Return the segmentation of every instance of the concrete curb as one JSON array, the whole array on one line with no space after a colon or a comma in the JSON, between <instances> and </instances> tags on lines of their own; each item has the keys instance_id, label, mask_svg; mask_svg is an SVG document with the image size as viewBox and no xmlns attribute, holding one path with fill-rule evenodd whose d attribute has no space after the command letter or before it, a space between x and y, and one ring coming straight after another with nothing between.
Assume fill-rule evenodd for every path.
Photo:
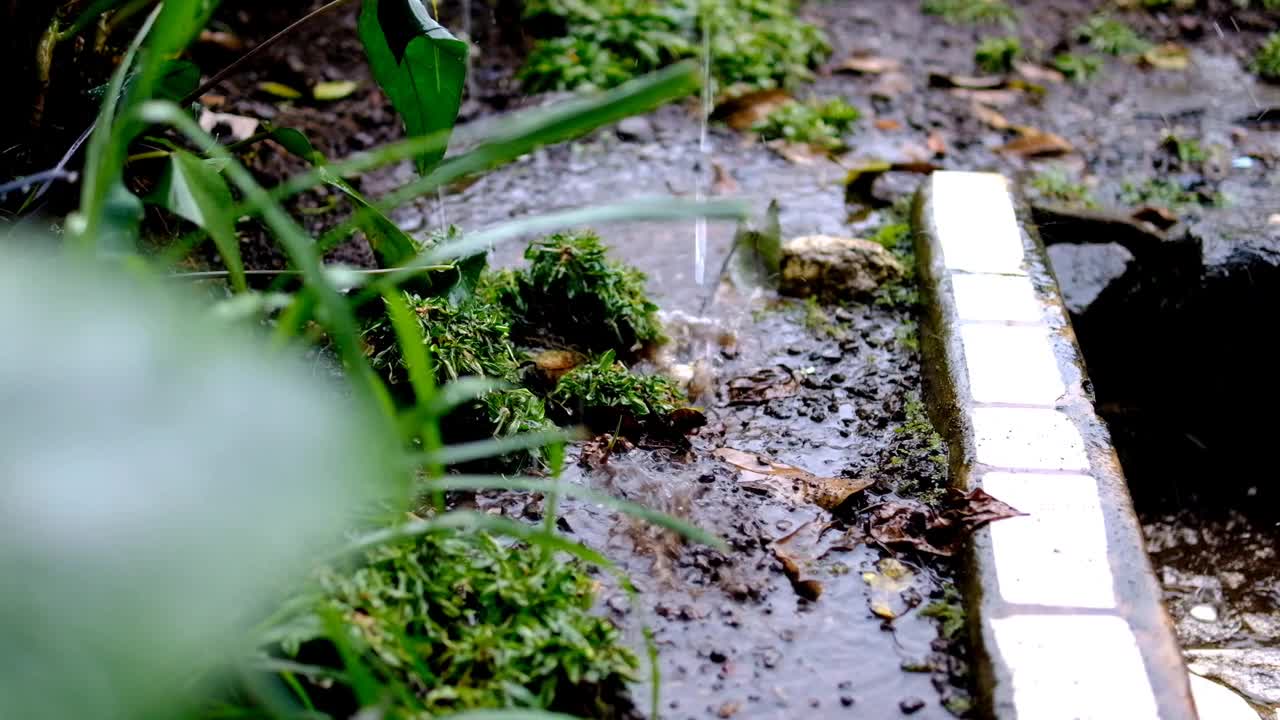
<instances>
[{"instance_id":1,"label":"concrete curb","mask_svg":"<svg viewBox=\"0 0 1280 720\"><path fill-rule=\"evenodd\" d=\"M1029 515L995 523L977 533L970 544L968 606L983 710L992 717L1026 720L1196 718L1186 673L1109 435L1093 409L1090 385L1059 291L1025 210L1020 211L1003 176L983 173L936 172L917 195L913 219L925 306L921 335L930 415L950 445L952 481L964 489L981 488Z\"/></svg>"}]
</instances>

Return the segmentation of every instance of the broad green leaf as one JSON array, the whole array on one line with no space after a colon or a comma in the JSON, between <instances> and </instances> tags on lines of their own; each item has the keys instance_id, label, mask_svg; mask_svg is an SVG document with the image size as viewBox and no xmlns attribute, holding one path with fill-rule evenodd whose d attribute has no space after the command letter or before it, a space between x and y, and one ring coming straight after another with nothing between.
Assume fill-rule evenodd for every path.
<instances>
[{"instance_id":1,"label":"broad green leaf","mask_svg":"<svg viewBox=\"0 0 1280 720\"><path fill-rule=\"evenodd\" d=\"M468 46L432 19L421 0L364 0L358 28L374 76L402 118L407 132L412 138L451 130L455 123L461 100L467 69ZM444 146L426 151L417 157L416 165L420 174L425 174L444 157Z\"/></svg>"},{"instance_id":2,"label":"broad green leaf","mask_svg":"<svg viewBox=\"0 0 1280 720\"><path fill-rule=\"evenodd\" d=\"M123 181L117 181L110 186L102 205L101 220L98 231L97 246L104 250L112 252L132 252L136 251L144 209L142 201L124 185Z\"/></svg>"},{"instance_id":3,"label":"broad green leaf","mask_svg":"<svg viewBox=\"0 0 1280 720\"><path fill-rule=\"evenodd\" d=\"M358 228L363 232L381 267L386 268L395 267L413 258L418 251L418 245L398 225L375 207L358 191L342 178L324 171L322 176L327 184L341 191L348 197L354 208L354 220Z\"/></svg>"},{"instance_id":4,"label":"broad green leaf","mask_svg":"<svg viewBox=\"0 0 1280 720\"><path fill-rule=\"evenodd\" d=\"M227 213L234 203L231 192L218 170L207 161L185 151L177 150L169 155L169 164L154 193L148 197L149 201L205 229L213 240L230 274L232 283L237 291L242 292L247 288L234 218Z\"/></svg>"},{"instance_id":5,"label":"broad green leaf","mask_svg":"<svg viewBox=\"0 0 1280 720\"><path fill-rule=\"evenodd\" d=\"M5 578L0 622L0 717L37 720L187 717L196 694L222 680L207 674L245 651L256 624L313 562L332 553L358 512L405 490L389 486L404 475L393 466L398 444L360 397L322 381L302 358L270 350L254 331L230 329L169 284L141 282L106 265L24 253L12 242L0 248L0 287L23 302L0 303L0 398L0 458L0 577ZM43 237L28 245L50 245Z\"/></svg>"}]
</instances>

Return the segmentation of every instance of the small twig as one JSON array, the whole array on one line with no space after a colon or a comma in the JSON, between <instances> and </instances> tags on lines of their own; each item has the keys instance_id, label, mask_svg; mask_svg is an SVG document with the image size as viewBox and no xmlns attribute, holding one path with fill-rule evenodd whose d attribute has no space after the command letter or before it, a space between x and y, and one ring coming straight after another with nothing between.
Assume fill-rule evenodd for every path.
<instances>
[{"instance_id":1,"label":"small twig","mask_svg":"<svg viewBox=\"0 0 1280 720\"><path fill-rule=\"evenodd\" d=\"M209 80L183 99L181 105L194 101L211 90L227 77L233 74L256 57L288 36L294 31L314 19L351 1L349 0L333 0L291 24L251 50L214 75Z\"/></svg>"},{"instance_id":2,"label":"small twig","mask_svg":"<svg viewBox=\"0 0 1280 720\"><path fill-rule=\"evenodd\" d=\"M34 184L40 182L50 183L58 181L74 182L78 177L76 173L64 171L58 168L48 170L31 175L22 177L6 183L0 184L0 198L5 198L10 192L26 192Z\"/></svg>"}]
</instances>

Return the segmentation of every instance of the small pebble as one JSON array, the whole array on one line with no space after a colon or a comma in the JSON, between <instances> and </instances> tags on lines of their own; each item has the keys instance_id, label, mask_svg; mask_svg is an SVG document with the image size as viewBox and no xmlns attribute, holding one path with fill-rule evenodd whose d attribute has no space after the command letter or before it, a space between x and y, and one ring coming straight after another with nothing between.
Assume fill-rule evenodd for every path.
<instances>
[{"instance_id":1,"label":"small pebble","mask_svg":"<svg viewBox=\"0 0 1280 720\"><path fill-rule=\"evenodd\" d=\"M847 707L851 707L854 703L854 698L845 694L840 697L840 702L842 706Z\"/></svg>"},{"instance_id":2,"label":"small pebble","mask_svg":"<svg viewBox=\"0 0 1280 720\"><path fill-rule=\"evenodd\" d=\"M716 650L709 653L709 658L712 662L717 663L723 663L727 660L727 656L721 651Z\"/></svg>"},{"instance_id":3,"label":"small pebble","mask_svg":"<svg viewBox=\"0 0 1280 720\"><path fill-rule=\"evenodd\" d=\"M926 705L925 701L917 697L911 697L902 700L899 704L900 710L905 714L909 715L919 711Z\"/></svg>"},{"instance_id":4,"label":"small pebble","mask_svg":"<svg viewBox=\"0 0 1280 720\"><path fill-rule=\"evenodd\" d=\"M1218 621L1219 616L1217 611L1212 605L1196 605L1190 609L1190 615L1195 619L1201 622L1208 623L1213 623Z\"/></svg>"}]
</instances>

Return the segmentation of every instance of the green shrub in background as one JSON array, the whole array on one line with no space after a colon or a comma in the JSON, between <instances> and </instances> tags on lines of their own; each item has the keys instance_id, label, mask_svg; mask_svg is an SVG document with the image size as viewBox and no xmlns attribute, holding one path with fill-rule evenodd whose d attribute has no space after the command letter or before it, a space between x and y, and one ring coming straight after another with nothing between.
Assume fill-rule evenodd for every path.
<instances>
[{"instance_id":1,"label":"green shrub in background","mask_svg":"<svg viewBox=\"0 0 1280 720\"><path fill-rule=\"evenodd\" d=\"M790 86L812 77L812 69L826 58L831 50L821 30L799 18L795 0L532 0L526 4L525 16L534 28L554 27L560 34L538 40L519 76L530 91L606 88L681 59L698 58L708 55L710 75L719 90Z\"/></svg>"}]
</instances>

